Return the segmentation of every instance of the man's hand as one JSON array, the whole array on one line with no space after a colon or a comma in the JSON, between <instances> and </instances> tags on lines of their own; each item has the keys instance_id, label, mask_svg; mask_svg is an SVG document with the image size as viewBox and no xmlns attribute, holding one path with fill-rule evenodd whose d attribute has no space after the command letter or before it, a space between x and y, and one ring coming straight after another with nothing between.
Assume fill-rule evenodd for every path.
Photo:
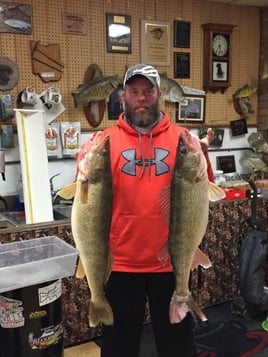
<instances>
[{"instance_id":1,"label":"man's hand","mask_svg":"<svg viewBox=\"0 0 268 357\"><path fill-rule=\"evenodd\" d=\"M207 129L207 133L206 137L200 140L201 146L204 153L207 153L208 149L209 146L214 137L214 133L212 129L213 128L209 128Z\"/></svg>"}]
</instances>

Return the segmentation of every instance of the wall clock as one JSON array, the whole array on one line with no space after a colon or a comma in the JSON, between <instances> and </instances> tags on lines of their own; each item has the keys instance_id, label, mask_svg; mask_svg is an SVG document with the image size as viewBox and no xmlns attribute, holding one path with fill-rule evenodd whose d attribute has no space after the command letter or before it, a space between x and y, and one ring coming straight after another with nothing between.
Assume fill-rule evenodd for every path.
<instances>
[{"instance_id":1,"label":"wall clock","mask_svg":"<svg viewBox=\"0 0 268 357\"><path fill-rule=\"evenodd\" d=\"M207 23L202 25L204 32L204 71L203 84L204 90L215 92L220 91L223 93L231 84L231 63L232 59L231 52L231 37L233 29L236 25L219 24L211 23Z\"/></svg>"}]
</instances>

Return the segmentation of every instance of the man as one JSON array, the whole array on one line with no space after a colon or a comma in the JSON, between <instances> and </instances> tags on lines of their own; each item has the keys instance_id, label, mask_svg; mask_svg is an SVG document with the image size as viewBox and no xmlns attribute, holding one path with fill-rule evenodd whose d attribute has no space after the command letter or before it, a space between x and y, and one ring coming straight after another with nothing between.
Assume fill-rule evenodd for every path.
<instances>
[{"instance_id":1,"label":"man","mask_svg":"<svg viewBox=\"0 0 268 357\"><path fill-rule=\"evenodd\" d=\"M112 104L109 103L108 105L109 117L111 119L115 118L117 119L119 115L123 112L124 108L124 90L120 88L116 91L115 95L116 97ZM109 106L110 104L110 108ZM111 107L112 105L112 109Z\"/></svg>"},{"instance_id":2,"label":"man","mask_svg":"<svg viewBox=\"0 0 268 357\"><path fill-rule=\"evenodd\" d=\"M200 117L200 109L197 103L196 103L194 99L190 99L189 103L185 109L185 117L188 118L196 118Z\"/></svg>"},{"instance_id":3,"label":"man","mask_svg":"<svg viewBox=\"0 0 268 357\"><path fill-rule=\"evenodd\" d=\"M163 219L159 207L159 194L163 188L170 184L179 136L185 129L170 122L168 114L159 110L160 86L160 78L156 69L149 65L139 64L129 68L125 75L124 82L124 99L125 111L120 115L116 125L103 131L103 135L109 135L110 140L111 166L113 181L113 209L110 233L110 244L114 260L112 272L104 291L114 313L114 324L110 326L103 325L101 357L138 357L146 302L148 299L158 357L191 357L196 356L192 326L192 317L189 313L184 320L177 324L171 324L169 320L169 303L174 290L174 276L170 264L163 265L158 258L158 253L168 237L168 228ZM209 140L213 132L209 131Z\"/></svg>"}]
</instances>

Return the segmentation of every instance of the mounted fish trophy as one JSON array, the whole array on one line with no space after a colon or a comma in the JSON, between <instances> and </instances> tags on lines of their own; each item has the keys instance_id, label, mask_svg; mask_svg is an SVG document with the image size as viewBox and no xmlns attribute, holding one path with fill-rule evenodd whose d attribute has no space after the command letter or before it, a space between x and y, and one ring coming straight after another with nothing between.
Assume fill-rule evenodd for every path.
<instances>
[{"instance_id":1,"label":"mounted fish trophy","mask_svg":"<svg viewBox=\"0 0 268 357\"><path fill-rule=\"evenodd\" d=\"M184 93L183 89L177 81L168 77L167 75L163 73L164 74L160 74L160 80L161 100L166 101L174 103L183 101L185 97L185 93Z\"/></svg>"},{"instance_id":2,"label":"mounted fish trophy","mask_svg":"<svg viewBox=\"0 0 268 357\"><path fill-rule=\"evenodd\" d=\"M233 94L233 103L235 111L239 114L246 118L248 118L249 115L254 113L255 112L251 103L250 102L250 96L254 94L256 92L257 88L258 87L251 86L247 84L240 88Z\"/></svg>"},{"instance_id":3,"label":"mounted fish trophy","mask_svg":"<svg viewBox=\"0 0 268 357\"><path fill-rule=\"evenodd\" d=\"M19 70L17 64L11 60L7 57L2 57L1 55L0 60L0 91L5 91L13 89L17 84L19 80Z\"/></svg>"},{"instance_id":4,"label":"mounted fish trophy","mask_svg":"<svg viewBox=\"0 0 268 357\"><path fill-rule=\"evenodd\" d=\"M254 151L254 153L250 156L246 158L246 161L250 166L252 170L251 179L256 179L257 175L258 176L263 180L268 177L268 143L263 132L260 131L255 133L251 133L249 137L248 136L248 141L251 147Z\"/></svg>"},{"instance_id":5,"label":"mounted fish trophy","mask_svg":"<svg viewBox=\"0 0 268 357\"><path fill-rule=\"evenodd\" d=\"M75 107L82 106L86 117L89 124L93 127L99 126L103 118L107 100L111 94L115 91L119 84L122 84L122 80L119 75L103 76L101 70L97 64L91 64L88 68L85 73L83 84L79 85L76 91L72 93ZM170 78L165 74L160 74L161 82L160 80L161 99L172 103L181 102L185 97L182 87L174 80Z\"/></svg>"},{"instance_id":6,"label":"mounted fish trophy","mask_svg":"<svg viewBox=\"0 0 268 357\"><path fill-rule=\"evenodd\" d=\"M72 93L73 98L75 107L79 106L83 106L83 110L87 120L90 125L95 128L95 127L99 126L103 119L104 113L106 106L106 102L109 97L116 88L117 88L118 84L122 83L122 79L117 75L104 77L100 68L97 64L91 64L87 69L84 76L83 84L80 84L75 92Z\"/></svg>"}]
</instances>

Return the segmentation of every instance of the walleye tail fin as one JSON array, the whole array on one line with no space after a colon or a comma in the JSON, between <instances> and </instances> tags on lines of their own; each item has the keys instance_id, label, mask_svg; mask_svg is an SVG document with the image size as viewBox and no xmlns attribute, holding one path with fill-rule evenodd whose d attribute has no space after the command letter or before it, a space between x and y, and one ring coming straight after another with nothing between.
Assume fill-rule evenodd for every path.
<instances>
[{"instance_id":1,"label":"walleye tail fin","mask_svg":"<svg viewBox=\"0 0 268 357\"><path fill-rule=\"evenodd\" d=\"M170 318L170 322L173 324L181 322L186 316L189 311L194 317L195 313L202 321L207 321L206 317L202 311L198 306L192 296L190 295L186 297L181 297L176 294L176 292L175 291L171 299L169 311Z\"/></svg>"},{"instance_id":2,"label":"walleye tail fin","mask_svg":"<svg viewBox=\"0 0 268 357\"><path fill-rule=\"evenodd\" d=\"M95 327L99 324L102 323L106 325L113 325L114 320L113 315L112 309L106 298L104 298L97 304L92 301L91 300L89 311L89 323L90 327Z\"/></svg>"}]
</instances>

